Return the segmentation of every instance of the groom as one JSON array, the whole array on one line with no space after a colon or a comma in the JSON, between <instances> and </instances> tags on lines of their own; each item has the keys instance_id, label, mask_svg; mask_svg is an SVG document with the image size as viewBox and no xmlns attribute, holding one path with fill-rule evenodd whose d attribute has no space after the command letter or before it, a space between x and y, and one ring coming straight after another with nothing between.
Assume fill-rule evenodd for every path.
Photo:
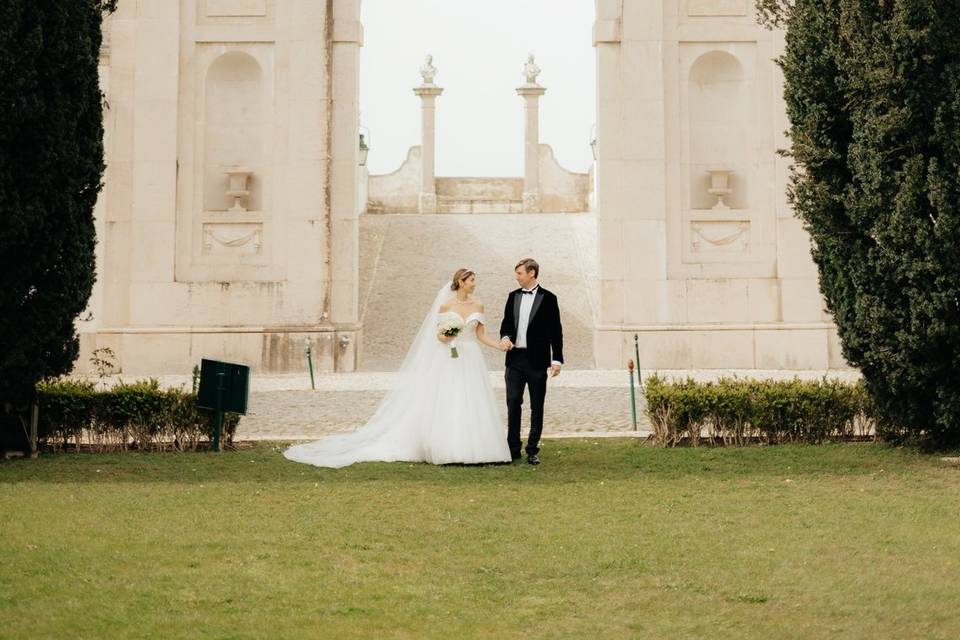
<instances>
[{"instance_id":1,"label":"groom","mask_svg":"<svg viewBox=\"0 0 960 640\"><path fill-rule=\"evenodd\" d=\"M522 444L520 434L521 410L525 385L529 388L531 408L531 426L526 448L527 460L531 465L539 464L539 445L543 424L543 409L546 392L548 371L551 377L559 375L563 361L562 348L563 342L558 297L538 285L539 265L535 260L527 258L520 261L515 268L515 277L520 287L509 294L506 304L500 333L503 347L507 351L505 376L508 413L508 443L513 461L520 459Z\"/></svg>"}]
</instances>

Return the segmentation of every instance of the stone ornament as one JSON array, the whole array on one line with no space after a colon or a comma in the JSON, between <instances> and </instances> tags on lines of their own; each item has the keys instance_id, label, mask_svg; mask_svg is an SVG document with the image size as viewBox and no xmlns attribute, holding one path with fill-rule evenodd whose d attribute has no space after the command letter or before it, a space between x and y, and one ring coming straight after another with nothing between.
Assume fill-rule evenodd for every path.
<instances>
[{"instance_id":1,"label":"stone ornament","mask_svg":"<svg viewBox=\"0 0 960 640\"><path fill-rule=\"evenodd\" d=\"M523 68L523 72L525 76L527 84L533 85L537 84L537 76L541 73L541 69L535 63L533 54L528 54L528 58Z\"/></svg>"},{"instance_id":2,"label":"stone ornament","mask_svg":"<svg viewBox=\"0 0 960 640\"><path fill-rule=\"evenodd\" d=\"M228 211L238 213L246 212L247 208L243 205L241 201L249 198L250 194L248 187L248 180L253 172L249 169L245 167L235 167L225 172L228 177L228 188L226 192L227 197L234 199L233 205Z\"/></svg>"},{"instance_id":3,"label":"stone ornament","mask_svg":"<svg viewBox=\"0 0 960 640\"><path fill-rule=\"evenodd\" d=\"M428 54L425 59L424 63L421 67L419 71L423 79L423 83L426 85L434 85L434 78L438 71L433 65L433 59L432 55Z\"/></svg>"},{"instance_id":4,"label":"stone ornament","mask_svg":"<svg viewBox=\"0 0 960 640\"><path fill-rule=\"evenodd\" d=\"M724 198L732 193L729 183L730 176L734 173L732 170L724 168L717 168L708 170L710 177L710 186L707 191L712 195L717 197L717 201L712 209L719 210L725 210L730 208L724 201Z\"/></svg>"}]
</instances>

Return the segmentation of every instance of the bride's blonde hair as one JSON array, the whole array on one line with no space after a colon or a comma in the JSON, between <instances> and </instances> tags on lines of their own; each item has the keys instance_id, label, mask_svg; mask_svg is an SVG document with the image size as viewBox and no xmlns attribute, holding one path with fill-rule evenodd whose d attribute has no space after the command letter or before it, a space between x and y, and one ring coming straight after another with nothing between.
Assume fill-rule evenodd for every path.
<instances>
[{"instance_id":1,"label":"bride's blonde hair","mask_svg":"<svg viewBox=\"0 0 960 640\"><path fill-rule=\"evenodd\" d=\"M472 276L476 276L475 272L465 268L461 268L456 271L453 276L451 286L451 290L456 291L460 289L462 282Z\"/></svg>"}]
</instances>

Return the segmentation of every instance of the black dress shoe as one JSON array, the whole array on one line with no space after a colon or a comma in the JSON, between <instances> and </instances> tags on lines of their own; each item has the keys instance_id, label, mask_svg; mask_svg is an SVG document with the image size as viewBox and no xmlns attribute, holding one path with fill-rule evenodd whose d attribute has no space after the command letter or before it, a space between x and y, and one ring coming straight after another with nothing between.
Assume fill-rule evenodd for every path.
<instances>
[{"instance_id":1,"label":"black dress shoe","mask_svg":"<svg viewBox=\"0 0 960 640\"><path fill-rule=\"evenodd\" d=\"M531 465L538 465L540 464L540 460L538 455L537 454L527 455L527 462Z\"/></svg>"}]
</instances>

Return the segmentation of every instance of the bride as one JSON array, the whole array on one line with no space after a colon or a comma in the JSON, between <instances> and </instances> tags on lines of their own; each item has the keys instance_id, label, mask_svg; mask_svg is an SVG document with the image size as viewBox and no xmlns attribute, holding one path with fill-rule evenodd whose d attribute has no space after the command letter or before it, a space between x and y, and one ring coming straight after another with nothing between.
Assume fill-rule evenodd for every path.
<instances>
[{"instance_id":1,"label":"bride","mask_svg":"<svg viewBox=\"0 0 960 640\"><path fill-rule=\"evenodd\" d=\"M486 336L484 306L472 296L476 286L476 273L460 268L437 295L399 370L395 386L383 400L370 420L354 432L332 435L310 443L292 446L283 453L288 459L317 466L337 468L364 461L421 461L437 464L510 462L511 458L480 344L503 351L501 344ZM438 326L451 318L464 327L455 338L447 337Z\"/></svg>"}]
</instances>

